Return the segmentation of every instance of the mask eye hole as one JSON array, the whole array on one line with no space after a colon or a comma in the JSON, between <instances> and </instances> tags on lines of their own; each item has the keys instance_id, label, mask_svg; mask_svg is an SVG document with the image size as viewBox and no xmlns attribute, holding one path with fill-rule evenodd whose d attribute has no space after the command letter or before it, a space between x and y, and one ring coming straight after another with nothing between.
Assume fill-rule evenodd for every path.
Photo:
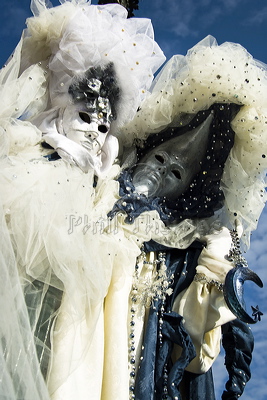
<instances>
[{"instance_id":1,"label":"mask eye hole","mask_svg":"<svg viewBox=\"0 0 267 400\"><path fill-rule=\"evenodd\" d=\"M108 127L105 125L99 125L98 127L98 131L105 134L106 133L108 132Z\"/></svg>"},{"instance_id":2,"label":"mask eye hole","mask_svg":"<svg viewBox=\"0 0 267 400\"><path fill-rule=\"evenodd\" d=\"M156 160L160 162L162 165L164 162L164 157L158 154L155 155Z\"/></svg>"},{"instance_id":3,"label":"mask eye hole","mask_svg":"<svg viewBox=\"0 0 267 400\"><path fill-rule=\"evenodd\" d=\"M91 123L91 119L89 115L88 114L83 112L79 112L79 116L82 120L83 121L89 124Z\"/></svg>"},{"instance_id":4,"label":"mask eye hole","mask_svg":"<svg viewBox=\"0 0 267 400\"><path fill-rule=\"evenodd\" d=\"M181 180L181 175L179 171L177 170L172 170L173 175L178 179Z\"/></svg>"}]
</instances>

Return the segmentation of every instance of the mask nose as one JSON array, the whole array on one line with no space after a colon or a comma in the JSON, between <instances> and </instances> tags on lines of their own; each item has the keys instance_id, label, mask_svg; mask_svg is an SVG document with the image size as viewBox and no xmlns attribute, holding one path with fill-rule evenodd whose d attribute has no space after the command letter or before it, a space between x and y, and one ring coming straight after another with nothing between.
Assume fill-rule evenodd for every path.
<instances>
[{"instance_id":1,"label":"mask nose","mask_svg":"<svg viewBox=\"0 0 267 400\"><path fill-rule=\"evenodd\" d=\"M166 166L163 165L163 166L158 167L158 171L163 175L165 175L167 170Z\"/></svg>"},{"instance_id":2,"label":"mask nose","mask_svg":"<svg viewBox=\"0 0 267 400\"><path fill-rule=\"evenodd\" d=\"M99 135L98 131L97 133L97 128L93 127L90 126L90 130L85 132L84 135L87 139L96 139Z\"/></svg>"},{"instance_id":3,"label":"mask nose","mask_svg":"<svg viewBox=\"0 0 267 400\"><path fill-rule=\"evenodd\" d=\"M168 167L168 156L163 153L157 153L159 154L155 154L155 158L157 161L157 169L161 175L165 175L167 173Z\"/></svg>"},{"instance_id":4,"label":"mask nose","mask_svg":"<svg viewBox=\"0 0 267 400\"><path fill-rule=\"evenodd\" d=\"M96 117L85 112L81 112L80 111L79 116L83 122L85 122L88 126L85 135L88 138L97 138L100 134L100 136L104 134L105 135L108 133L109 129L109 125L104 123L98 123L100 122Z\"/></svg>"}]
</instances>

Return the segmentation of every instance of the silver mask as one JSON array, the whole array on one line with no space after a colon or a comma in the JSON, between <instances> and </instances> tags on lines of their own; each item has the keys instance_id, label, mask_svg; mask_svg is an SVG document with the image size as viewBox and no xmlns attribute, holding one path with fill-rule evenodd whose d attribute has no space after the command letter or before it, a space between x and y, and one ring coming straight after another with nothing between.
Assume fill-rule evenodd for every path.
<instances>
[{"instance_id":1,"label":"silver mask","mask_svg":"<svg viewBox=\"0 0 267 400\"><path fill-rule=\"evenodd\" d=\"M139 162L133 173L133 182L136 192L144 194L148 197L165 197L171 200L177 199L189 186L193 178L201 170L201 162L206 153L209 134L209 130L213 117L211 113L204 122L198 127L181 135L167 141L149 151Z\"/></svg>"}]
</instances>

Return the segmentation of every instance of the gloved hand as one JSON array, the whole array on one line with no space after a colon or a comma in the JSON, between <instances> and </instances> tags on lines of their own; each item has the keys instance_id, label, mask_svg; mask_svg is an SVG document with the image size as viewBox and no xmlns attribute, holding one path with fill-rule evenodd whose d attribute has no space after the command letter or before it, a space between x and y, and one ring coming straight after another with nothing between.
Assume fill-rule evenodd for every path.
<instances>
[{"instance_id":1,"label":"gloved hand","mask_svg":"<svg viewBox=\"0 0 267 400\"><path fill-rule=\"evenodd\" d=\"M210 234L205 236L204 239L206 242L206 248L210 255L214 257L214 258L223 259L227 260L227 257L232 246L232 239L230 233L230 231L225 227L224 227L219 231L214 231L214 232ZM236 230L239 238L242 236L243 230L241 223L237 220L236 219L235 228Z\"/></svg>"},{"instance_id":2,"label":"gloved hand","mask_svg":"<svg viewBox=\"0 0 267 400\"><path fill-rule=\"evenodd\" d=\"M95 157L97 156L92 157L88 151L79 144L62 135L55 132L48 132L43 137L44 141L56 150L62 159L71 164L77 165L83 172L87 173L91 169L99 169L101 164L99 158Z\"/></svg>"}]
</instances>

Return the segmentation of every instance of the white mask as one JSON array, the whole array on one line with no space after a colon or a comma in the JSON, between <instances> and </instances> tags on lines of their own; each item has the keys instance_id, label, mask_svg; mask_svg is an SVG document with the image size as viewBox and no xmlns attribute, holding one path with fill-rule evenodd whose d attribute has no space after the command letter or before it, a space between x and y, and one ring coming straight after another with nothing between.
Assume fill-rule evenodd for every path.
<instances>
[{"instance_id":1,"label":"white mask","mask_svg":"<svg viewBox=\"0 0 267 400\"><path fill-rule=\"evenodd\" d=\"M63 110L61 123L62 125L63 134L71 140L81 145L92 155L98 155L103 146L110 129L110 123L107 115L96 109L93 112L87 109L85 105L81 103L77 103L68 106ZM110 102L106 98L105 102ZM108 108L110 110L109 105Z\"/></svg>"}]
</instances>

